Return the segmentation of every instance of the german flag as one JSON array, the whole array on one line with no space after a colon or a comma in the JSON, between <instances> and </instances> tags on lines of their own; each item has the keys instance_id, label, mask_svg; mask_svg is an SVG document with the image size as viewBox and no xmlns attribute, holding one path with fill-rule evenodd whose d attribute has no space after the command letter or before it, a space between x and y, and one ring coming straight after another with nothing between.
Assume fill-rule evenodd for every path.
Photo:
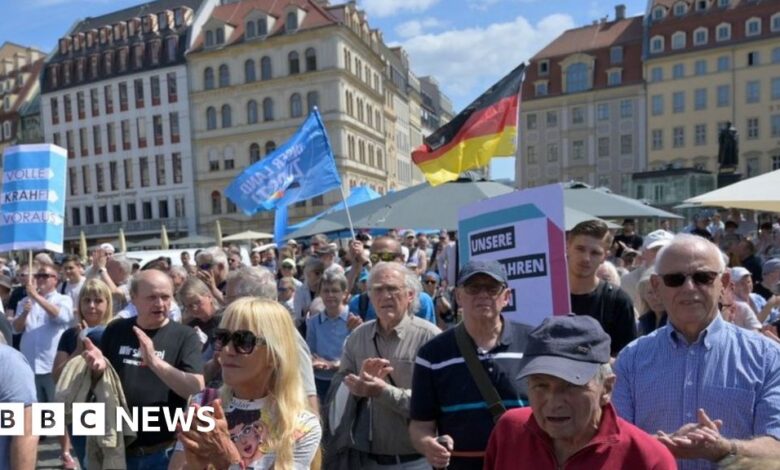
<instances>
[{"instance_id":1,"label":"german flag","mask_svg":"<svg viewBox=\"0 0 780 470\"><path fill-rule=\"evenodd\" d=\"M521 64L479 97L448 123L437 130L423 141L425 143L412 152L412 159L424 174L429 183L434 186L457 179L460 173L467 170L484 166L495 156L511 156L515 154L515 146L520 88L523 80L525 65Z\"/></svg>"}]
</instances>

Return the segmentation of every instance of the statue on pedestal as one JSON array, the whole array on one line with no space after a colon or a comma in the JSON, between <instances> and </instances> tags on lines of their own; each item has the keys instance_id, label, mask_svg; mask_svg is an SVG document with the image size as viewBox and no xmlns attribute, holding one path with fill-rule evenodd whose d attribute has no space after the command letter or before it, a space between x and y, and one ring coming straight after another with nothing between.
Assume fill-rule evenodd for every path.
<instances>
[{"instance_id":1,"label":"statue on pedestal","mask_svg":"<svg viewBox=\"0 0 780 470\"><path fill-rule=\"evenodd\" d=\"M719 173L723 173L725 169L728 172L736 172L738 165L738 157L739 153L738 144L738 132L731 122L727 122L725 127L720 131L718 139L719 147L718 157L719 169Z\"/></svg>"}]
</instances>

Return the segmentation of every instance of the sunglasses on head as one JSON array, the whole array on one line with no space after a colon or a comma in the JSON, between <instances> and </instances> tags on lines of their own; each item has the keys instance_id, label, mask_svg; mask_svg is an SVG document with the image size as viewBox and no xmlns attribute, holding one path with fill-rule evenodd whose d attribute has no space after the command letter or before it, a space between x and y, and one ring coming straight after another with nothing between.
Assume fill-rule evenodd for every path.
<instances>
[{"instance_id":1,"label":"sunglasses on head","mask_svg":"<svg viewBox=\"0 0 780 470\"><path fill-rule=\"evenodd\" d=\"M226 329L216 329L213 334L214 338L214 350L219 351L229 343L232 343L234 348L237 353L245 355L251 354L254 350L256 345L267 345L266 339L257 336L249 330L240 330L232 332Z\"/></svg>"},{"instance_id":2,"label":"sunglasses on head","mask_svg":"<svg viewBox=\"0 0 780 470\"><path fill-rule=\"evenodd\" d=\"M701 286L706 285L712 285L715 280L721 273L714 271L698 271L690 274L682 273L673 273L661 275L660 276L665 286L670 287L678 287L684 284L687 278L690 277L694 284Z\"/></svg>"},{"instance_id":3,"label":"sunglasses on head","mask_svg":"<svg viewBox=\"0 0 780 470\"><path fill-rule=\"evenodd\" d=\"M374 264L378 263L379 261L386 262L391 262L395 260L400 254L394 253L382 252L384 253L372 253L369 257L370 261Z\"/></svg>"}]
</instances>

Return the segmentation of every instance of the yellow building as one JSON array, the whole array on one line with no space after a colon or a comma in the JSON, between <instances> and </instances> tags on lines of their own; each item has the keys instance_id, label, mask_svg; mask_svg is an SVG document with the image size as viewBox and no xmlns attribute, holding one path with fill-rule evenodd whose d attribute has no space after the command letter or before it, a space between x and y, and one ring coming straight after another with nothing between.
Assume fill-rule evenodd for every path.
<instances>
[{"instance_id":1,"label":"yellow building","mask_svg":"<svg viewBox=\"0 0 780 470\"><path fill-rule=\"evenodd\" d=\"M0 157L6 147L17 144L21 136L21 129L20 110L34 99L40 93L39 78L44 63L44 53L38 50L8 42L4 42L0 48ZM0 159L0 167L2 164L2 159Z\"/></svg>"},{"instance_id":2,"label":"yellow building","mask_svg":"<svg viewBox=\"0 0 780 470\"><path fill-rule=\"evenodd\" d=\"M644 71L647 87L648 166L652 170L671 168L693 168L717 173L718 169L718 132L730 121L739 132L739 172L748 177L780 168L780 2L748 2L744 0L707 0L703 1L655 0L650 5L647 17L647 48Z\"/></svg>"}]
</instances>

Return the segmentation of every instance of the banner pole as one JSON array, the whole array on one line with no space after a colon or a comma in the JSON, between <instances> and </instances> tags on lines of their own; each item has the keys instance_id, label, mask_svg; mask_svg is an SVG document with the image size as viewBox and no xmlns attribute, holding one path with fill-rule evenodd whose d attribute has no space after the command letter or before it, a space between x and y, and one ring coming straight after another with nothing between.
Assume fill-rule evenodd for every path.
<instances>
[{"instance_id":1,"label":"banner pole","mask_svg":"<svg viewBox=\"0 0 780 470\"><path fill-rule=\"evenodd\" d=\"M28 249L28 258L29 276L33 276L34 275L33 270L33 252L31 248L29 251Z\"/></svg>"},{"instance_id":2,"label":"banner pole","mask_svg":"<svg viewBox=\"0 0 780 470\"><path fill-rule=\"evenodd\" d=\"M350 211L349 206L346 201L346 199L342 185L339 185L340 192L345 208L352 240L355 240L356 238Z\"/></svg>"}]
</instances>

